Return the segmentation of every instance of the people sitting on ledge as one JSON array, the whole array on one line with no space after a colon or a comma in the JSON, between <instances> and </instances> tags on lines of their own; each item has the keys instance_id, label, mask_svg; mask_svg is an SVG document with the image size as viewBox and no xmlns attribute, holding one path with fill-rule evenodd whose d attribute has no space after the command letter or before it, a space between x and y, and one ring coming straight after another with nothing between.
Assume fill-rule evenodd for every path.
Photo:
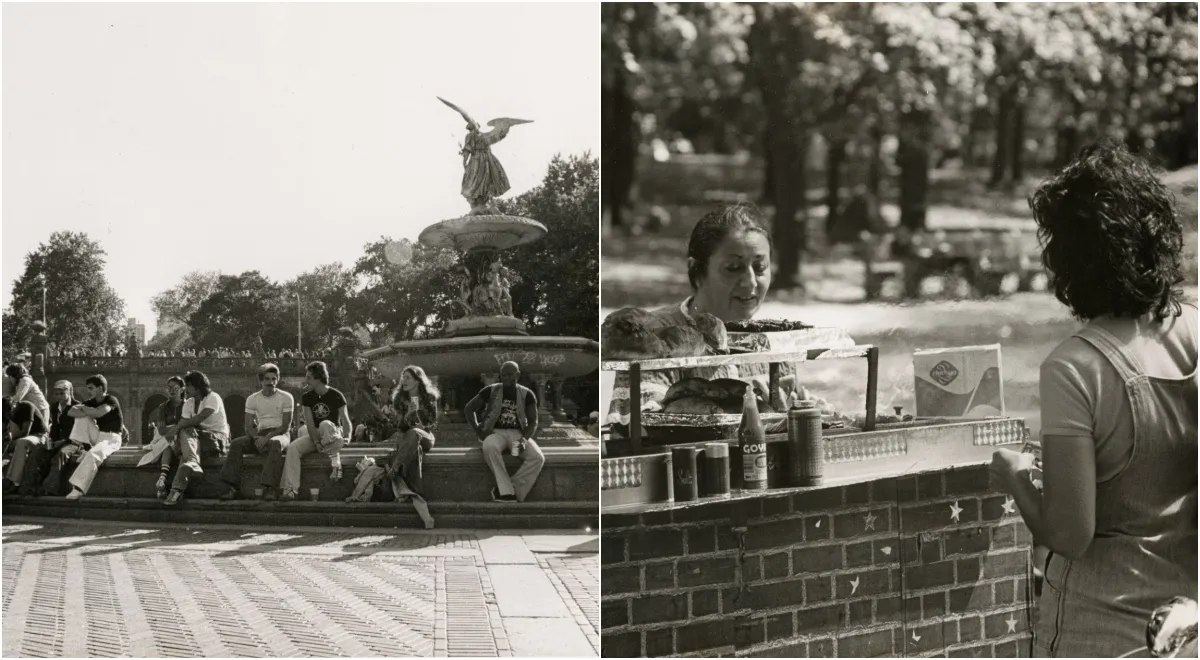
<instances>
[{"instance_id":1,"label":"people sitting on ledge","mask_svg":"<svg viewBox=\"0 0 1200 660\"><path fill-rule=\"evenodd\" d=\"M52 496L61 496L64 487L63 482L64 476L69 477L68 466L76 466L80 457L78 452L63 451L75 446L70 439L76 420L67 413L74 407L82 403L73 396L73 384L67 380L60 380L54 384L52 392L53 401L51 408L50 444L45 454L45 459L38 460L39 466L47 466L46 476L41 483L40 493Z\"/></svg>"},{"instance_id":2,"label":"people sitting on ledge","mask_svg":"<svg viewBox=\"0 0 1200 660\"><path fill-rule=\"evenodd\" d=\"M36 473L28 474L27 468L33 468L39 456L38 451L47 445L49 429L45 419L40 411L29 400L18 400L14 405L6 424L7 430L12 438L13 451L3 483L3 493L8 494L22 488L23 494L32 494L32 488L36 488Z\"/></svg>"},{"instance_id":3,"label":"people sitting on ledge","mask_svg":"<svg viewBox=\"0 0 1200 660\"><path fill-rule=\"evenodd\" d=\"M228 500L239 498L242 462L245 454L254 453L265 457L260 479L263 500L274 500L281 480L285 453L291 443L290 431L293 417L294 399L291 394L278 388L280 373L279 367L271 362L261 366L258 371L258 379L261 389L248 397L245 405L245 427L249 433L232 441L229 454L221 470L220 478L226 489L219 499Z\"/></svg>"},{"instance_id":4,"label":"people sitting on ledge","mask_svg":"<svg viewBox=\"0 0 1200 660\"><path fill-rule=\"evenodd\" d=\"M149 447L153 447L155 442L161 441L166 444L159 457L160 473L156 483L156 495L158 499L165 499L169 491L170 473L178 462L179 452L175 450L179 443L169 443L163 433L165 429L177 425L182 418L184 382L180 376L170 376L166 382L165 389L168 399L157 407L151 415L150 426L153 431L153 441Z\"/></svg>"},{"instance_id":5,"label":"people sitting on ledge","mask_svg":"<svg viewBox=\"0 0 1200 660\"><path fill-rule=\"evenodd\" d=\"M385 470L390 478L397 502L411 501L427 529L433 529L435 522L431 515L424 495L423 478L423 456L434 447L437 424L439 392L420 366L410 365L403 369L392 399L398 425L395 435L395 451L389 456Z\"/></svg>"},{"instance_id":6,"label":"people sitting on ledge","mask_svg":"<svg viewBox=\"0 0 1200 660\"><path fill-rule=\"evenodd\" d=\"M70 479L72 490L66 497L71 500L78 500L86 494L103 462L121 446L124 427L121 407L117 399L107 393L107 381L103 375L97 374L86 378L85 385L88 395L87 400L70 408L67 413L76 420L70 433L71 446L63 449L81 455L79 465Z\"/></svg>"},{"instance_id":7,"label":"people sitting on ledge","mask_svg":"<svg viewBox=\"0 0 1200 660\"><path fill-rule=\"evenodd\" d=\"M323 362L314 361L306 366L305 383L308 389L301 397L303 422L296 439L289 447L285 457L281 501L295 501L300 484L302 458L307 454L318 452L329 458L331 467L330 480L341 480L342 475L340 450L350 438L353 430L347 407L347 400L341 391L329 386L328 366Z\"/></svg>"},{"instance_id":8,"label":"people sitting on ledge","mask_svg":"<svg viewBox=\"0 0 1200 660\"><path fill-rule=\"evenodd\" d=\"M180 503L193 475L202 475L201 456L224 455L227 450L229 438L229 428L223 402L220 396L211 390L210 380L203 372L192 371L184 376L185 392L188 397L184 404L180 420L177 424L166 429L164 435L180 454L180 464L164 504L171 507Z\"/></svg>"},{"instance_id":9,"label":"people sitting on ledge","mask_svg":"<svg viewBox=\"0 0 1200 660\"><path fill-rule=\"evenodd\" d=\"M518 364L510 361L500 367L499 382L485 387L467 404L464 412L469 424L481 441L484 460L493 473L497 485L492 490L493 500L499 502L524 502L544 465L544 455L533 438L538 429L538 411L536 394L518 383L520 372ZM506 449L514 456L523 456L523 461L517 472L510 477L502 457ZM484 412L482 420L476 418L480 411Z\"/></svg>"}]
</instances>

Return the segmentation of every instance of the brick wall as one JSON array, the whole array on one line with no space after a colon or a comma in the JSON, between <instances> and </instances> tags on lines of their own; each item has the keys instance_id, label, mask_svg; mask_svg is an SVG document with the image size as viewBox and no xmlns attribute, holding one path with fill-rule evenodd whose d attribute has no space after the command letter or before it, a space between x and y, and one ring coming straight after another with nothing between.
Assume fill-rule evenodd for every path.
<instances>
[{"instance_id":1,"label":"brick wall","mask_svg":"<svg viewBox=\"0 0 1200 660\"><path fill-rule=\"evenodd\" d=\"M893 656L1004 657L1029 656L1032 607L1031 537L1007 497L989 491L986 466L977 466L788 494L712 503L670 511L602 516L602 656L607 657L664 656L850 657Z\"/></svg>"}]
</instances>

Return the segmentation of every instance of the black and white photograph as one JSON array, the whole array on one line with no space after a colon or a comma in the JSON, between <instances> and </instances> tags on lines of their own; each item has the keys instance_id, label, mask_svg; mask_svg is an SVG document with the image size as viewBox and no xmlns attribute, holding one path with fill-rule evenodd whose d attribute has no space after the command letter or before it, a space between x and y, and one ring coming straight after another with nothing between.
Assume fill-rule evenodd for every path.
<instances>
[{"instance_id":1,"label":"black and white photograph","mask_svg":"<svg viewBox=\"0 0 1200 660\"><path fill-rule=\"evenodd\" d=\"M597 657L599 653L599 346L600 90L599 5L592 3L535 4L307 3L4 3L3 10L3 329L4 379L2 647L3 657Z\"/></svg>"},{"instance_id":2,"label":"black and white photograph","mask_svg":"<svg viewBox=\"0 0 1200 660\"><path fill-rule=\"evenodd\" d=\"M866 3L606 3L602 5L601 447L601 652L603 657L1197 657L1197 4L1191 3Z\"/></svg>"}]
</instances>

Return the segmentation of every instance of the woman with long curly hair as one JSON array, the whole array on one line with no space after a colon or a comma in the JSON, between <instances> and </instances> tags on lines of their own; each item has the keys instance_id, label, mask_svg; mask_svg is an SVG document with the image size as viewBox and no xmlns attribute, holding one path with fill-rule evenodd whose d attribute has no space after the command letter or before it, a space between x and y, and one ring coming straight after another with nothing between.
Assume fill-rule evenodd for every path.
<instances>
[{"instance_id":1,"label":"woman with long curly hair","mask_svg":"<svg viewBox=\"0 0 1200 660\"><path fill-rule=\"evenodd\" d=\"M434 528L434 522L423 494L423 477L422 472L423 456L434 447L437 423L439 392L421 367L410 365L402 370L397 387L392 394L392 404L399 423L394 437L396 441L395 450L387 459L387 474L391 481L397 501L402 502L410 499L428 530Z\"/></svg>"},{"instance_id":2,"label":"woman with long curly hair","mask_svg":"<svg viewBox=\"0 0 1200 660\"><path fill-rule=\"evenodd\" d=\"M1197 597L1197 308L1181 300L1183 232L1173 198L1147 162L1113 144L1088 147L1029 198L1055 295L1085 326L1054 349L1040 367L1043 487L1040 493L1031 478L1032 457L1005 449L995 452L991 468L994 481L1013 498L1036 543L1050 549L1034 634L1037 653L1052 657L1134 656L1146 654L1146 626L1155 608L1177 596Z\"/></svg>"}]
</instances>

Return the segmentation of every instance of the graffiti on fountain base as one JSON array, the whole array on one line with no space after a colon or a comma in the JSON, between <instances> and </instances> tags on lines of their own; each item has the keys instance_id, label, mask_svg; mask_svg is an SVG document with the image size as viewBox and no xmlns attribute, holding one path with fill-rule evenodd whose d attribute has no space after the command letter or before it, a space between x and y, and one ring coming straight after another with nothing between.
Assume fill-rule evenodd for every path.
<instances>
[{"instance_id":1,"label":"graffiti on fountain base","mask_svg":"<svg viewBox=\"0 0 1200 660\"><path fill-rule=\"evenodd\" d=\"M511 351L492 354L498 365L511 361L523 366L536 367L554 367L562 365L567 357L561 353L548 354L529 351Z\"/></svg>"}]
</instances>

